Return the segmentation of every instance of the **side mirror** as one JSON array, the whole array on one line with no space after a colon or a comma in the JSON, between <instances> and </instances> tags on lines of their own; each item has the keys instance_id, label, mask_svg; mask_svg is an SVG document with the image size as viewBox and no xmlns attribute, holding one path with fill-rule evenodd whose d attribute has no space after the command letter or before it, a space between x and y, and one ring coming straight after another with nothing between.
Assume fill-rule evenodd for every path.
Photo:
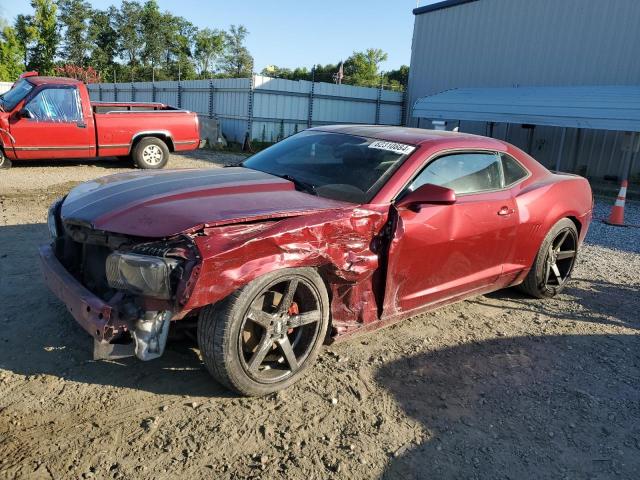
<instances>
[{"instance_id":1,"label":"side mirror","mask_svg":"<svg viewBox=\"0 0 640 480\"><path fill-rule=\"evenodd\" d=\"M454 190L444 187L431 184L424 184L412 192L408 193L396 203L396 207L410 209L418 212L422 206L428 204L445 205L449 205L456 202L456 196Z\"/></svg>"},{"instance_id":2,"label":"side mirror","mask_svg":"<svg viewBox=\"0 0 640 480\"><path fill-rule=\"evenodd\" d=\"M21 118L31 119L35 118L35 117L31 111L26 108L21 108L18 113L18 117Z\"/></svg>"}]
</instances>

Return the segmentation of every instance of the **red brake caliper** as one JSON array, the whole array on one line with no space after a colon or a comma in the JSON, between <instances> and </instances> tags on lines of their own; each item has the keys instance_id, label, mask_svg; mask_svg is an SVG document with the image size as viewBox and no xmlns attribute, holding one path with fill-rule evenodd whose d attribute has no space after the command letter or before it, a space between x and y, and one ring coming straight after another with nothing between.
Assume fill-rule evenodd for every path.
<instances>
[{"instance_id":1,"label":"red brake caliper","mask_svg":"<svg viewBox=\"0 0 640 480\"><path fill-rule=\"evenodd\" d=\"M293 301L290 307L287 312L289 316L298 315L299 313L299 308L297 303ZM293 332L293 328L289 328L287 331L288 334L291 334Z\"/></svg>"}]
</instances>

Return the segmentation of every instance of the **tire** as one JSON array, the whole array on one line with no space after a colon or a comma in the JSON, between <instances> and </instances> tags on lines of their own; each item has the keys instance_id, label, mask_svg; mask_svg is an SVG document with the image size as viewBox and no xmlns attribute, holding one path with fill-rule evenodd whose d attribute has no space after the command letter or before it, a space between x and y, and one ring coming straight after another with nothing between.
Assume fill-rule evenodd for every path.
<instances>
[{"instance_id":1,"label":"tire","mask_svg":"<svg viewBox=\"0 0 640 480\"><path fill-rule=\"evenodd\" d=\"M281 390L298 381L313 364L324 341L329 322L329 299L323 280L315 270L310 268L280 270L264 275L220 301L203 309L199 316L197 334L199 346L207 369L216 380L231 390L247 396L261 396Z\"/></svg>"},{"instance_id":2,"label":"tire","mask_svg":"<svg viewBox=\"0 0 640 480\"><path fill-rule=\"evenodd\" d=\"M12 164L12 163L8 158L4 156L3 152L0 151L0 169L7 169L11 168Z\"/></svg>"},{"instance_id":3,"label":"tire","mask_svg":"<svg viewBox=\"0 0 640 480\"><path fill-rule=\"evenodd\" d=\"M153 137L147 137L140 140L133 149L132 153L132 157L137 167L143 169L161 169L167 164L169 157L169 150L166 144L163 140Z\"/></svg>"},{"instance_id":4,"label":"tire","mask_svg":"<svg viewBox=\"0 0 640 480\"><path fill-rule=\"evenodd\" d=\"M551 298L562 292L570 279L578 253L578 234L575 224L569 218L563 218L553 226L544 239L535 259L534 263L523 283L518 286L520 290L536 298Z\"/></svg>"}]
</instances>

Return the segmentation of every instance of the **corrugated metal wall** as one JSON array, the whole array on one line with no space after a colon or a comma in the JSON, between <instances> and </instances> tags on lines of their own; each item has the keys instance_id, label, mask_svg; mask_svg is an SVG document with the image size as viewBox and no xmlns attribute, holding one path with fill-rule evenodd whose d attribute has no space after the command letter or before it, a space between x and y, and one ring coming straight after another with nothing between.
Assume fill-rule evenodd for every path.
<instances>
[{"instance_id":1,"label":"corrugated metal wall","mask_svg":"<svg viewBox=\"0 0 640 480\"><path fill-rule=\"evenodd\" d=\"M88 85L92 100L113 101L156 101L190 110L205 116L215 116L220 120L221 128L227 139L239 142L243 141L247 130L251 128L251 139L258 141L274 141L281 135L287 136L310 126L338 123L357 123L397 125L401 123L404 97L403 93L378 89L302 81L295 81L258 76L251 78L202 80L179 82L147 82Z\"/></svg>"},{"instance_id":2,"label":"corrugated metal wall","mask_svg":"<svg viewBox=\"0 0 640 480\"><path fill-rule=\"evenodd\" d=\"M417 98L449 89L463 87L484 87L557 85L639 85L640 79L640 0L480 0L415 16L408 98L408 116ZM615 132L581 131L579 143L575 143L576 131L569 128L563 163L596 177L619 174L621 155ZM547 165L554 165L556 152L551 150L551 145L559 145L559 128L536 128L533 155ZM517 124L509 129L509 141L523 147L526 143L526 131ZM465 121L460 129L484 134L485 127ZM640 162L636 161L634 171L640 172ZM409 121L416 126L416 118ZM578 157L574 158L577 147Z\"/></svg>"}]
</instances>

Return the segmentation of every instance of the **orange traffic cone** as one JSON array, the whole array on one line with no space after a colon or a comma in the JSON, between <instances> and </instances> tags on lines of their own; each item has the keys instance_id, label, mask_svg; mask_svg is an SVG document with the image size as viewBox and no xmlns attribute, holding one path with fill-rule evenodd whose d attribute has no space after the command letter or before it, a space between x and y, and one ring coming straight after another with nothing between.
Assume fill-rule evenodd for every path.
<instances>
[{"instance_id":1,"label":"orange traffic cone","mask_svg":"<svg viewBox=\"0 0 640 480\"><path fill-rule=\"evenodd\" d=\"M627 180L623 180L621 184L621 188L617 198L609 216L606 222L611 225L618 226L625 226L624 221L624 209L626 197L626 193L628 184Z\"/></svg>"}]
</instances>

